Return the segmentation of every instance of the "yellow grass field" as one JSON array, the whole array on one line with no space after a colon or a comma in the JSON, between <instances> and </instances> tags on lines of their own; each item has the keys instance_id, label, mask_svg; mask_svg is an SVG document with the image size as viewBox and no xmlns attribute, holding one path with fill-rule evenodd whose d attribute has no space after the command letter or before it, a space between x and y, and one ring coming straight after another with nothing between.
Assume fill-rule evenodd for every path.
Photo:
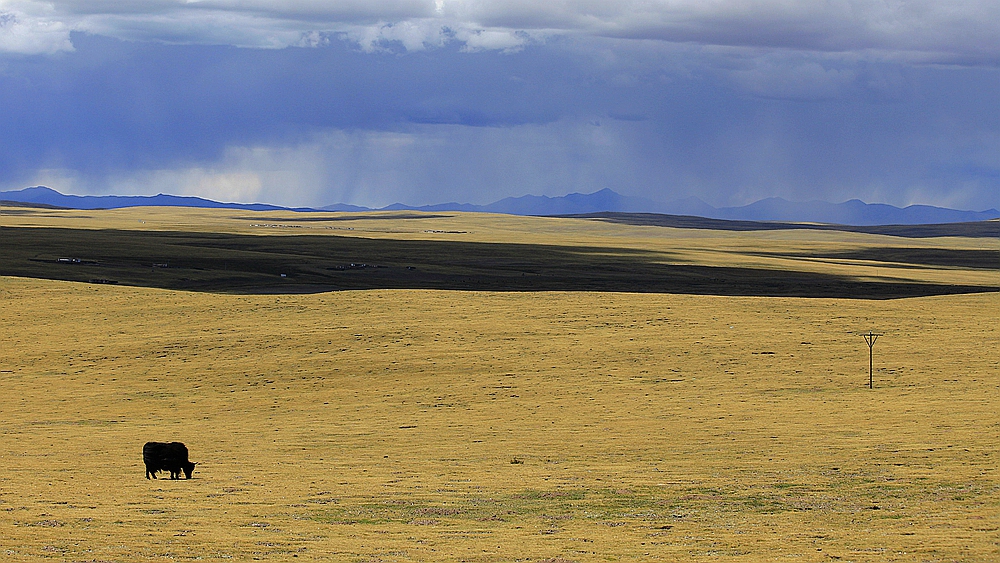
<instances>
[{"instance_id":1,"label":"yellow grass field","mask_svg":"<svg viewBox=\"0 0 1000 563\"><path fill-rule=\"evenodd\" d=\"M183 560L574 562L609 561L1000 561L1000 331L1000 293L983 293L882 301L625 293L380 290L237 296L0 276L0 561L126 562ZM691 263L743 263L778 269L792 266L878 279L887 275L885 265L851 261L795 261L741 251L884 246L891 237L825 232L736 233L621 226L589 221L452 214L445 218L340 220L331 234L369 237L565 243L671 250ZM199 229L278 235L282 227L252 227L248 212L138 210L3 215L3 225ZM186 442L197 467L192 480L145 480L140 448L148 440ZM891 275L915 280L998 285L998 269L892 268ZM997 241L917 239L891 243L938 248L997 248ZM870 329L885 333L875 346L875 389L868 389L868 348L859 334ZM263 213L252 224L279 224Z\"/></svg>"}]
</instances>

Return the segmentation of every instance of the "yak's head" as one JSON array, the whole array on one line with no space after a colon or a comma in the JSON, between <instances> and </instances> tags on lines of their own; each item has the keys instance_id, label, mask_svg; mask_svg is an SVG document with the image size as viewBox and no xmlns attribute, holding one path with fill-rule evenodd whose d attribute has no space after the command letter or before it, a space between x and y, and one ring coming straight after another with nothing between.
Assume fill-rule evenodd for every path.
<instances>
[{"instance_id":1,"label":"yak's head","mask_svg":"<svg viewBox=\"0 0 1000 563\"><path fill-rule=\"evenodd\" d=\"M185 474L185 479L190 479L197 463L189 462L185 462L182 467Z\"/></svg>"}]
</instances>

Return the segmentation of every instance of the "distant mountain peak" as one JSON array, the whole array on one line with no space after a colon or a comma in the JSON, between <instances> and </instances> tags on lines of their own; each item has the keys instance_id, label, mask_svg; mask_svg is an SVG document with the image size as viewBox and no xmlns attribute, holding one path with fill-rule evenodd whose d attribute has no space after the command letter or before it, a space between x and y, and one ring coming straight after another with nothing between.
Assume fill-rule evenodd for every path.
<instances>
[{"instance_id":1,"label":"distant mountain peak","mask_svg":"<svg viewBox=\"0 0 1000 563\"><path fill-rule=\"evenodd\" d=\"M838 204L821 201L792 202L779 197L768 197L745 206L714 208L693 195L665 203L642 197L622 195L608 187L589 193L571 193L563 196L529 195L505 198L489 204L449 203L419 206L411 206L398 203L384 207L379 210L407 210L437 212L452 211L481 212L542 216L582 214L608 212L684 215L726 220L818 223L865 226L870 225L950 223L980 221L1000 218L1000 211L993 209L982 211L964 211L925 205L912 205L902 208L886 204L869 204L855 198ZM160 193L154 196L87 196L65 195L45 186L36 186L13 191L0 192L0 200L79 209L117 208L139 206L170 206L261 210L330 211L362 212L372 208L343 204L330 205L320 208L292 208L260 203L222 203L194 196L178 196Z\"/></svg>"},{"instance_id":2,"label":"distant mountain peak","mask_svg":"<svg viewBox=\"0 0 1000 563\"><path fill-rule=\"evenodd\" d=\"M13 191L0 192L0 201L11 201L40 204L76 209L110 209L143 206L161 206L240 209L249 210L280 210L289 208L275 205L256 203L249 204L235 203L224 203L194 196L178 196L160 193L154 196L122 196L114 195L92 196L66 195L45 186L36 186Z\"/></svg>"}]
</instances>

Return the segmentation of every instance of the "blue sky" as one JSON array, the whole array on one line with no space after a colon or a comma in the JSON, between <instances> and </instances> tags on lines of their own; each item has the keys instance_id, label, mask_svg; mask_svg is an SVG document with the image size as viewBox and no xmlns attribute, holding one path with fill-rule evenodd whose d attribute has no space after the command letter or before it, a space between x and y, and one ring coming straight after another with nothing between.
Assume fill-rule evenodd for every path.
<instances>
[{"instance_id":1,"label":"blue sky","mask_svg":"<svg viewBox=\"0 0 1000 563\"><path fill-rule=\"evenodd\" d=\"M853 198L897 205L920 203L976 210L1000 206L1000 3L870 0L551 0L342 0L0 0L0 190L41 184L75 194L183 194L223 200L293 205L486 202L527 193L552 196L610 188L622 193L665 201L694 195L716 206L747 204L765 197L838 202Z\"/></svg>"}]
</instances>

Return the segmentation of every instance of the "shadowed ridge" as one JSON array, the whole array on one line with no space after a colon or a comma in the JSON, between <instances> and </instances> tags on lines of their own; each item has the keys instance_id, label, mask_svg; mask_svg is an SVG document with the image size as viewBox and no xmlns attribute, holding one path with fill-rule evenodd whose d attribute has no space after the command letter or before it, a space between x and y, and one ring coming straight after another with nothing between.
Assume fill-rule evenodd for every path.
<instances>
[{"instance_id":1,"label":"shadowed ridge","mask_svg":"<svg viewBox=\"0 0 1000 563\"><path fill-rule=\"evenodd\" d=\"M69 208L51 204L32 202L28 202L5 200L0 199L0 207L28 208L51 209L71 209ZM8 210L6 211L0 210L0 215L11 212Z\"/></svg>"},{"instance_id":2,"label":"shadowed ridge","mask_svg":"<svg viewBox=\"0 0 1000 563\"><path fill-rule=\"evenodd\" d=\"M603 220L614 223L642 226L656 226L680 228L734 231L757 231L803 229L836 231L893 236L911 238L928 238L949 236L979 238L993 238L1000 237L1000 220L996 219L972 222L907 225L885 225L861 226L815 223L800 223L715 219L693 216L650 213L627 213L603 212L596 213L561 215L559 217Z\"/></svg>"},{"instance_id":3,"label":"shadowed ridge","mask_svg":"<svg viewBox=\"0 0 1000 563\"><path fill-rule=\"evenodd\" d=\"M822 273L752 268L671 264L671 254L633 249L525 244L376 239L322 235L290 235L274 236L215 233L15 227L1 227L0 232L0 275L224 293L308 293L341 290L395 289L429 289L483 291L565 291L667 293L739 296L780 296L879 299L997 291L998 287L920 283L902 280L875 281Z\"/></svg>"}]
</instances>

